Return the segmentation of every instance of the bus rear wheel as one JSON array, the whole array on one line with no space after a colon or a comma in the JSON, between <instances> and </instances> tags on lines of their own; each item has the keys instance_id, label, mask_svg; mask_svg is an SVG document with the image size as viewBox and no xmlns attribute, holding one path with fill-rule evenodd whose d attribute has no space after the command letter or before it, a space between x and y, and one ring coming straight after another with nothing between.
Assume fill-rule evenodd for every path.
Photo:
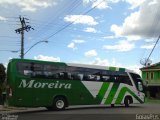
<instances>
[{"instance_id":1,"label":"bus rear wheel","mask_svg":"<svg viewBox=\"0 0 160 120\"><path fill-rule=\"evenodd\" d=\"M57 97L54 99L53 106L55 110L64 110L66 106L66 100L62 97Z\"/></svg>"},{"instance_id":2,"label":"bus rear wheel","mask_svg":"<svg viewBox=\"0 0 160 120\"><path fill-rule=\"evenodd\" d=\"M129 98L130 97L125 97L125 100L124 101L125 107L129 107L129 106L131 102Z\"/></svg>"}]
</instances>

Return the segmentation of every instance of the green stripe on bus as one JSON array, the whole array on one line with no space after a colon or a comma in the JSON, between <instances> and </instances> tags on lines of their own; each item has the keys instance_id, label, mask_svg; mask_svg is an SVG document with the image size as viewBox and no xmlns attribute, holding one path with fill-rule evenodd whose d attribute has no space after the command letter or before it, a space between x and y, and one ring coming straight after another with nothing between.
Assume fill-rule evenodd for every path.
<instances>
[{"instance_id":1,"label":"green stripe on bus","mask_svg":"<svg viewBox=\"0 0 160 120\"><path fill-rule=\"evenodd\" d=\"M107 98L105 102L105 104L111 104L114 97L117 91L120 84L121 83L114 83Z\"/></svg>"},{"instance_id":2,"label":"green stripe on bus","mask_svg":"<svg viewBox=\"0 0 160 120\"><path fill-rule=\"evenodd\" d=\"M114 71L116 71L116 67L109 67L109 70Z\"/></svg>"},{"instance_id":3,"label":"green stripe on bus","mask_svg":"<svg viewBox=\"0 0 160 120\"><path fill-rule=\"evenodd\" d=\"M98 98L99 102L101 102L104 97L105 94L108 89L108 88L110 84L111 83L106 83L105 81L102 85L100 91L99 89Z\"/></svg>"},{"instance_id":4,"label":"green stripe on bus","mask_svg":"<svg viewBox=\"0 0 160 120\"><path fill-rule=\"evenodd\" d=\"M132 91L126 87L123 87L120 92L115 103L115 104L119 104L123 102L122 101L126 92L128 92L136 99L141 103L143 103L143 101Z\"/></svg>"}]
</instances>

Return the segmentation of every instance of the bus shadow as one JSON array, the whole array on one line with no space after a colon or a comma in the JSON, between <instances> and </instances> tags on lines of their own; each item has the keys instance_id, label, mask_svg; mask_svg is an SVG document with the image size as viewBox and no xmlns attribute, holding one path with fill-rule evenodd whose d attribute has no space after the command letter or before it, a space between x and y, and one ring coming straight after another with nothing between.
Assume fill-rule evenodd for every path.
<instances>
[{"instance_id":1,"label":"bus shadow","mask_svg":"<svg viewBox=\"0 0 160 120\"><path fill-rule=\"evenodd\" d=\"M108 109L128 109L132 108L130 109L144 108L143 106L137 106L139 105L135 106L136 105L128 107L127 108L124 106L117 106L113 107L109 106L83 106L71 107L67 108L64 110L59 111L53 110L52 111L44 108L45 109L41 110L43 109L39 110L38 109L33 111L32 110L28 111L19 112L15 113L20 115L23 114L42 114L40 113L44 114L46 113L61 114L72 114L72 111L87 110L92 110L97 109L95 110L100 110L105 109L103 110Z\"/></svg>"},{"instance_id":2,"label":"bus shadow","mask_svg":"<svg viewBox=\"0 0 160 120\"><path fill-rule=\"evenodd\" d=\"M132 106L128 107L122 106L113 106L115 107L107 106L85 106L81 107L80 105L80 107L68 108L67 107L66 111L76 110L80 110L85 109L83 110L88 109L118 109L122 108L126 109L131 108L141 108L144 106L140 106L136 105L138 106Z\"/></svg>"}]
</instances>

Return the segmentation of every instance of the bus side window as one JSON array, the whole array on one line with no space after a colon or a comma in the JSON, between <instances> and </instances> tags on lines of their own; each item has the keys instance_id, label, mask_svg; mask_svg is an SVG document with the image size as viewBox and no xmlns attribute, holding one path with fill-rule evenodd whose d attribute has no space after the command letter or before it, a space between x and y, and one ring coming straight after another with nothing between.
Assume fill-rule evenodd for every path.
<instances>
[{"instance_id":1,"label":"bus side window","mask_svg":"<svg viewBox=\"0 0 160 120\"><path fill-rule=\"evenodd\" d=\"M60 79L64 79L64 73L62 72L60 73L58 73L58 78Z\"/></svg>"},{"instance_id":2,"label":"bus side window","mask_svg":"<svg viewBox=\"0 0 160 120\"><path fill-rule=\"evenodd\" d=\"M78 74L78 76L79 80L83 80L83 74Z\"/></svg>"},{"instance_id":3,"label":"bus side window","mask_svg":"<svg viewBox=\"0 0 160 120\"><path fill-rule=\"evenodd\" d=\"M93 75L88 75L87 78L88 81L90 81L94 79Z\"/></svg>"},{"instance_id":4,"label":"bus side window","mask_svg":"<svg viewBox=\"0 0 160 120\"><path fill-rule=\"evenodd\" d=\"M64 75L64 79L67 80L72 80L73 78L71 74L72 73L64 72L63 71Z\"/></svg>"},{"instance_id":5,"label":"bus side window","mask_svg":"<svg viewBox=\"0 0 160 120\"><path fill-rule=\"evenodd\" d=\"M109 77L111 78L107 81L112 82L116 82L116 77L112 76Z\"/></svg>"},{"instance_id":6,"label":"bus side window","mask_svg":"<svg viewBox=\"0 0 160 120\"><path fill-rule=\"evenodd\" d=\"M59 76L55 73L50 71L44 71L44 77L50 79L57 79L58 77Z\"/></svg>"},{"instance_id":7,"label":"bus side window","mask_svg":"<svg viewBox=\"0 0 160 120\"><path fill-rule=\"evenodd\" d=\"M130 76L125 76L125 78L126 84L131 85L132 85L131 81L129 77Z\"/></svg>"},{"instance_id":8,"label":"bus side window","mask_svg":"<svg viewBox=\"0 0 160 120\"><path fill-rule=\"evenodd\" d=\"M74 73L73 75L72 73L72 79L75 80L82 80L83 78L83 74L78 74Z\"/></svg>"},{"instance_id":9,"label":"bus side window","mask_svg":"<svg viewBox=\"0 0 160 120\"><path fill-rule=\"evenodd\" d=\"M102 76L101 80L102 78L102 82L103 81L107 82L110 78L110 76Z\"/></svg>"},{"instance_id":10,"label":"bus side window","mask_svg":"<svg viewBox=\"0 0 160 120\"><path fill-rule=\"evenodd\" d=\"M125 84L132 85L131 81L130 80L129 76L119 76L119 80L120 82Z\"/></svg>"},{"instance_id":11,"label":"bus side window","mask_svg":"<svg viewBox=\"0 0 160 120\"><path fill-rule=\"evenodd\" d=\"M87 81L86 80L89 78L85 75L84 75L83 80Z\"/></svg>"},{"instance_id":12,"label":"bus side window","mask_svg":"<svg viewBox=\"0 0 160 120\"><path fill-rule=\"evenodd\" d=\"M55 76L52 78L58 79L59 77L58 73L56 73L52 76Z\"/></svg>"},{"instance_id":13,"label":"bus side window","mask_svg":"<svg viewBox=\"0 0 160 120\"><path fill-rule=\"evenodd\" d=\"M83 79L83 80L90 81L100 81L101 80L99 75L86 75L88 76L84 76Z\"/></svg>"},{"instance_id":14,"label":"bus side window","mask_svg":"<svg viewBox=\"0 0 160 120\"><path fill-rule=\"evenodd\" d=\"M71 73L67 73L67 79L72 80L73 79Z\"/></svg>"},{"instance_id":15,"label":"bus side window","mask_svg":"<svg viewBox=\"0 0 160 120\"><path fill-rule=\"evenodd\" d=\"M31 77L33 75L33 71L31 69L31 64L29 63L25 63L20 62L16 64L18 65L17 66L18 72L19 74Z\"/></svg>"},{"instance_id":16,"label":"bus side window","mask_svg":"<svg viewBox=\"0 0 160 120\"><path fill-rule=\"evenodd\" d=\"M100 81L101 80L99 75L96 76L96 81Z\"/></svg>"},{"instance_id":17,"label":"bus side window","mask_svg":"<svg viewBox=\"0 0 160 120\"><path fill-rule=\"evenodd\" d=\"M83 80L88 81L91 79L90 76L91 75L84 75Z\"/></svg>"},{"instance_id":18,"label":"bus side window","mask_svg":"<svg viewBox=\"0 0 160 120\"><path fill-rule=\"evenodd\" d=\"M25 70L24 69L23 74L27 76L32 76L33 72L34 71L29 70Z\"/></svg>"}]
</instances>

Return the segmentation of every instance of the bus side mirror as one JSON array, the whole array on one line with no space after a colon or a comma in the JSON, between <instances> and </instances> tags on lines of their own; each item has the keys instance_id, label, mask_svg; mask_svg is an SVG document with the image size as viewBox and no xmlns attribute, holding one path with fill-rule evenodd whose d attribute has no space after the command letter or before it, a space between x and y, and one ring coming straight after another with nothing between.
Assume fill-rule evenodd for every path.
<instances>
[{"instance_id":1,"label":"bus side mirror","mask_svg":"<svg viewBox=\"0 0 160 120\"><path fill-rule=\"evenodd\" d=\"M147 80L143 80L143 84L146 88L148 85L148 81Z\"/></svg>"},{"instance_id":2,"label":"bus side mirror","mask_svg":"<svg viewBox=\"0 0 160 120\"><path fill-rule=\"evenodd\" d=\"M138 89L139 91L143 91L143 86L141 82L138 82Z\"/></svg>"}]
</instances>

